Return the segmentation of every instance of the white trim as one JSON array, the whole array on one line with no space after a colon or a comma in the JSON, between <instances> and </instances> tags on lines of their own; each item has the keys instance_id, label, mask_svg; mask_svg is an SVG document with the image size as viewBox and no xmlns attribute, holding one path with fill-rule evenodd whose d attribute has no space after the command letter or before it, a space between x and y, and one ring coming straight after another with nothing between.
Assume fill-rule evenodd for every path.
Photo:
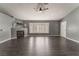
<instances>
[{"instance_id":1,"label":"white trim","mask_svg":"<svg viewBox=\"0 0 79 59\"><path fill-rule=\"evenodd\" d=\"M12 37L14 38L10 38L13 39L17 39L17 37Z\"/></svg>"},{"instance_id":2,"label":"white trim","mask_svg":"<svg viewBox=\"0 0 79 59\"><path fill-rule=\"evenodd\" d=\"M29 36L61 36L59 35L26 35Z\"/></svg>"},{"instance_id":3,"label":"white trim","mask_svg":"<svg viewBox=\"0 0 79 59\"><path fill-rule=\"evenodd\" d=\"M11 38L8 38L8 39L1 41L0 40L0 44L1 44L5 42L11 40Z\"/></svg>"},{"instance_id":4,"label":"white trim","mask_svg":"<svg viewBox=\"0 0 79 59\"><path fill-rule=\"evenodd\" d=\"M50 36L61 36L59 35L47 35Z\"/></svg>"},{"instance_id":5,"label":"white trim","mask_svg":"<svg viewBox=\"0 0 79 59\"><path fill-rule=\"evenodd\" d=\"M1 44L7 41L14 39L16 39L16 37L12 37L14 38L9 38L5 40L1 41L0 40L0 44Z\"/></svg>"},{"instance_id":6,"label":"white trim","mask_svg":"<svg viewBox=\"0 0 79 59\"><path fill-rule=\"evenodd\" d=\"M79 41L66 37L63 37L74 42L79 43Z\"/></svg>"}]
</instances>

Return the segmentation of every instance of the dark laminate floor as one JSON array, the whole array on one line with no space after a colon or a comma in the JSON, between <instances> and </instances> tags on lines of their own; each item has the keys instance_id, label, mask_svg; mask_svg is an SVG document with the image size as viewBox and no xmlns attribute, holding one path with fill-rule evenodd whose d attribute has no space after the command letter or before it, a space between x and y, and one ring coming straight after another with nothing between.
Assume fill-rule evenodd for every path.
<instances>
[{"instance_id":1,"label":"dark laminate floor","mask_svg":"<svg viewBox=\"0 0 79 59\"><path fill-rule=\"evenodd\" d=\"M0 55L3 56L78 56L79 54L79 44L66 39L59 37L25 37L27 38L13 39L2 44L0 44Z\"/></svg>"}]
</instances>

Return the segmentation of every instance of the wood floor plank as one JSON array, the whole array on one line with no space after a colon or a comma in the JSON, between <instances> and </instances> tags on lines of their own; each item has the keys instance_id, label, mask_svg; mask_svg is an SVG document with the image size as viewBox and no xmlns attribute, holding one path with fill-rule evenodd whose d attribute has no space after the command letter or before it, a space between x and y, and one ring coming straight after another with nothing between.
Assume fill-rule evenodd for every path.
<instances>
[{"instance_id":1,"label":"wood floor plank","mask_svg":"<svg viewBox=\"0 0 79 59\"><path fill-rule=\"evenodd\" d=\"M0 45L0 56L79 56L79 44L69 40L61 37L59 37L55 36L57 37L52 36L54 37L50 36L52 37L40 36L32 36L30 37L31 36L17 39L13 39L1 44Z\"/></svg>"}]
</instances>

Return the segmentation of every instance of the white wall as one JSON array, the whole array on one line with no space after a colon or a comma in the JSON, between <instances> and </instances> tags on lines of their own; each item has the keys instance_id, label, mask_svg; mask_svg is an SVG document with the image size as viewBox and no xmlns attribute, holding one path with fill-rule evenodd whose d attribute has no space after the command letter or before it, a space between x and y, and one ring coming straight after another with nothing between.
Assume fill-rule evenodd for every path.
<instances>
[{"instance_id":1,"label":"white wall","mask_svg":"<svg viewBox=\"0 0 79 59\"><path fill-rule=\"evenodd\" d=\"M0 31L0 37L0 42L5 41L9 39L11 39L11 31L12 23L13 19L11 17L4 14L0 13L0 30L2 29L2 31Z\"/></svg>"},{"instance_id":2,"label":"white wall","mask_svg":"<svg viewBox=\"0 0 79 59\"><path fill-rule=\"evenodd\" d=\"M74 41L79 42L79 7L74 10L68 15L63 19L63 21L67 21L67 25L66 28L67 26L66 31L66 38L68 38Z\"/></svg>"}]
</instances>

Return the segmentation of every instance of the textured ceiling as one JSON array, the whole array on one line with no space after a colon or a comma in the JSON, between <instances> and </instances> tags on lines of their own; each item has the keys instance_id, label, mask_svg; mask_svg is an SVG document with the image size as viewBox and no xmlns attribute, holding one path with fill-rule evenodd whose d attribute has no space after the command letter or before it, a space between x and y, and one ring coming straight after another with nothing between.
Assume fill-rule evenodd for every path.
<instances>
[{"instance_id":1,"label":"textured ceiling","mask_svg":"<svg viewBox=\"0 0 79 59\"><path fill-rule=\"evenodd\" d=\"M67 15L73 10L79 6L79 4L66 4L62 3L64 4L59 3L55 4L56 3L52 4L54 3L49 3L48 6L49 9L46 11L42 12L38 12L33 9L37 7L35 6L38 4L34 3L3 3L5 4L1 3L0 6L0 11L12 16L14 16L16 18L24 20L59 20L63 18Z\"/></svg>"}]
</instances>

